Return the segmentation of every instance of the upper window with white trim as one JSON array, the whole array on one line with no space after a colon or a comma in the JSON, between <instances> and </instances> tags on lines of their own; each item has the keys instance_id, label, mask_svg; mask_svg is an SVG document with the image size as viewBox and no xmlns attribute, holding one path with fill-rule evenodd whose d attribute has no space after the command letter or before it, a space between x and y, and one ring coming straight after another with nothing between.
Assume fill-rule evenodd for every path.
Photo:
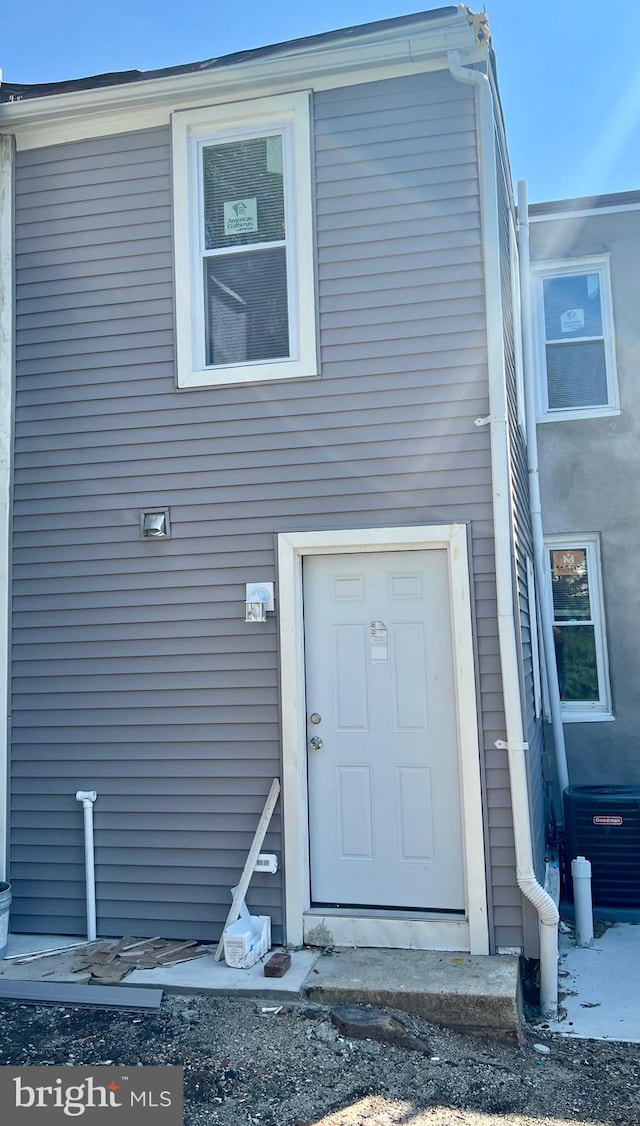
<instances>
[{"instance_id":1,"label":"upper window with white trim","mask_svg":"<svg viewBox=\"0 0 640 1126\"><path fill-rule=\"evenodd\" d=\"M608 257L604 256L576 261L536 265L537 289L536 307L538 328L539 414L544 421L618 413L618 398Z\"/></svg>"},{"instance_id":2,"label":"upper window with white trim","mask_svg":"<svg viewBox=\"0 0 640 1126\"><path fill-rule=\"evenodd\" d=\"M561 705L564 719L578 721L611 717L611 704L605 634L602 587L598 536L592 535L548 537L545 541L547 546L552 596L554 637Z\"/></svg>"},{"instance_id":3,"label":"upper window with white trim","mask_svg":"<svg viewBox=\"0 0 640 1126\"><path fill-rule=\"evenodd\" d=\"M317 375L312 231L311 172L308 95L299 93L173 114L174 204L178 386L193 387L281 379Z\"/></svg>"}]
</instances>

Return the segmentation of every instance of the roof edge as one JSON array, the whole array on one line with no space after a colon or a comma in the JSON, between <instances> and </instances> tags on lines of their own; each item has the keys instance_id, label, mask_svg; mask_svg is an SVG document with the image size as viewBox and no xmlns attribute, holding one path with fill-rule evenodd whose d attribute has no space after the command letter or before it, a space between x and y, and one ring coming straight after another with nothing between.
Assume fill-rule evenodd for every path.
<instances>
[{"instance_id":1,"label":"roof edge","mask_svg":"<svg viewBox=\"0 0 640 1126\"><path fill-rule=\"evenodd\" d=\"M595 211L606 208L616 208L640 205L640 190L632 190L615 193L610 193L592 196L578 197L540 202L529 205L529 213L531 217L546 215L552 216L585 211Z\"/></svg>"},{"instance_id":2,"label":"roof edge","mask_svg":"<svg viewBox=\"0 0 640 1126\"><path fill-rule=\"evenodd\" d=\"M271 56L314 49L342 41L354 42L363 38L443 20L460 19L462 6L450 6L316 34L191 63L145 71L135 70L111 72L68 80L36 84L0 83L0 103L15 102L85 90L93 90L190 74L198 74L232 66Z\"/></svg>"},{"instance_id":3,"label":"roof edge","mask_svg":"<svg viewBox=\"0 0 640 1126\"><path fill-rule=\"evenodd\" d=\"M15 135L17 150L37 148L168 124L173 112L300 90L321 90L446 67L447 53L459 50L466 63L485 62L489 48L485 34L480 35L469 8L461 5L365 25L229 56L191 67L141 73L139 77L106 76L107 85L88 87L82 84L39 95L0 102L0 131Z\"/></svg>"}]
</instances>

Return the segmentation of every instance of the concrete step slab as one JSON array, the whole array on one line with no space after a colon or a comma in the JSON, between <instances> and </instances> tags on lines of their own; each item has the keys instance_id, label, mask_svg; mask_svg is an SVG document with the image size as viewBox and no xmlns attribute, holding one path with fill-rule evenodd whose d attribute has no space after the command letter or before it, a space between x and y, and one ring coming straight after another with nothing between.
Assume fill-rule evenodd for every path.
<instances>
[{"instance_id":1,"label":"concrete step slab","mask_svg":"<svg viewBox=\"0 0 640 1126\"><path fill-rule=\"evenodd\" d=\"M522 1001L518 958L514 956L476 956L459 953L407 950L349 949L339 948L319 958L303 985L303 993L310 1000L324 1004L348 1003L365 1004L405 1011L429 1022L476 1033L519 1036L522 1024Z\"/></svg>"}]
</instances>

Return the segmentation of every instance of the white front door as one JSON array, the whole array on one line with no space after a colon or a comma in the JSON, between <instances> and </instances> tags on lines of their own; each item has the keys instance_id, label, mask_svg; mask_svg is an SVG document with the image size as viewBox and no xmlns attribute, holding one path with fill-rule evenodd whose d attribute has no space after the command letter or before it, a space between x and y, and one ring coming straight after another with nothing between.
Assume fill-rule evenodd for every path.
<instances>
[{"instance_id":1,"label":"white front door","mask_svg":"<svg viewBox=\"0 0 640 1126\"><path fill-rule=\"evenodd\" d=\"M309 555L303 559L311 906L465 911L456 698L447 553L445 549Z\"/></svg>"}]
</instances>

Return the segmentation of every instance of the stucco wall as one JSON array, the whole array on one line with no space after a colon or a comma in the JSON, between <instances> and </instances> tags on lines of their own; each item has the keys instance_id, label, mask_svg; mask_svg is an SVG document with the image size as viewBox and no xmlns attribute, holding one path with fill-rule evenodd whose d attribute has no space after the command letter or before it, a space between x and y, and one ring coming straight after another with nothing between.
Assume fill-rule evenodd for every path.
<instances>
[{"instance_id":1,"label":"stucco wall","mask_svg":"<svg viewBox=\"0 0 640 1126\"><path fill-rule=\"evenodd\" d=\"M610 255L617 361L621 412L618 416L544 423L538 426L544 533L600 533L606 626L614 720L564 724L571 784L640 783L640 678L638 668L640 641L640 594L638 574L640 547L640 317L638 309L638 284L640 277L640 210L531 223L531 261L554 260L606 253Z\"/></svg>"}]
</instances>

